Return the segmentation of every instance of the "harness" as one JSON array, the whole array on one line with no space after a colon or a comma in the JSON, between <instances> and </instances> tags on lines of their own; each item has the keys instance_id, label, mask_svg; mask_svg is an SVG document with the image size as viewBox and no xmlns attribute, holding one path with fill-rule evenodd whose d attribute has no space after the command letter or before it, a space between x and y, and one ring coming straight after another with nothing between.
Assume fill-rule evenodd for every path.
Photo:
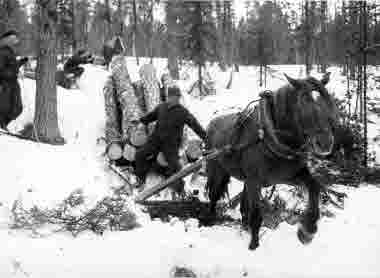
<instances>
[{"instance_id":1,"label":"harness","mask_svg":"<svg viewBox=\"0 0 380 278\"><path fill-rule=\"evenodd\" d=\"M270 102L273 95L273 91L266 90L261 93L259 99L250 102L247 106L239 115L234 127L237 131L237 135L231 146L231 150L241 151L250 146L262 142L267 149L276 156L288 160L305 159L307 155L306 149L310 143L308 141L296 150L283 143L279 139L276 135L276 131L270 109ZM244 144L238 144L237 141L240 135L240 132L248 120L253 118L252 116L256 110L251 107L254 102L259 102L257 114L257 121L259 126L258 135L258 140Z\"/></svg>"}]
</instances>

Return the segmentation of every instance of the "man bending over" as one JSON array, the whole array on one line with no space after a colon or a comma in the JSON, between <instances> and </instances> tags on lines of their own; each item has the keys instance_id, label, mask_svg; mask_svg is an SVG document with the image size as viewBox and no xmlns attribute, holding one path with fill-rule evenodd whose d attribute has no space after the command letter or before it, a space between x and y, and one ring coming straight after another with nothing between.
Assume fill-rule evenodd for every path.
<instances>
[{"instance_id":1,"label":"man bending over","mask_svg":"<svg viewBox=\"0 0 380 278\"><path fill-rule=\"evenodd\" d=\"M180 104L181 93L179 87L170 87L168 90L168 96L167 101L159 105L152 111L140 119L141 124L147 125L152 122L156 121L155 129L148 139L147 143L140 148L136 154L136 174L142 184L144 183L147 174L150 169L148 158L157 156L161 151L164 156L168 165L166 175L170 176L179 171L181 167L179 160L179 152L185 124L188 125L204 142L206 139L206 132L197 120L185 107ZM179 193L183 192L184 183L182 179L172 188Z\"/></svg>"}]
</instances>

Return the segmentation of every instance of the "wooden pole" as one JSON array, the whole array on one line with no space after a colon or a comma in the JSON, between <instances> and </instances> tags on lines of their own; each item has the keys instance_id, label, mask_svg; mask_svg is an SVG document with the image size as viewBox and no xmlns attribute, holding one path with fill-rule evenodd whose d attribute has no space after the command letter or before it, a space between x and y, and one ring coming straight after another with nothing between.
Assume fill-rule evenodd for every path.
<instances>
[{"instance_id":1,"label":"wooden pole","mask_svg":"<svg viewBox=\"0 0 380 278\"><path fill-rule=\"evenodd\" d=\"M163 190L176 181L200 169L202 165L202 163L204 163L208 160L214 159L227 151L231 148L231 145L228 145L207 155L195 162L185 167L181 170L167 179L163 182L144 191L136 197L135 201L138 203L142 202L153 195Z\"/></svg>"}]
</instances>

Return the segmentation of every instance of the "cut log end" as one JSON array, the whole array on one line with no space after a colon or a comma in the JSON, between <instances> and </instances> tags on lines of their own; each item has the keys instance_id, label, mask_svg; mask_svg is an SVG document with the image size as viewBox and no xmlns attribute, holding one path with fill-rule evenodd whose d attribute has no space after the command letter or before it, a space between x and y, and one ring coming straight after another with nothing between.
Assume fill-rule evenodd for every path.
<instances>
[{"instance_id":1,"label":"cut log end","mask_svg":"<svg viewBox=\"0 0 380 278\"><path fill-rule=\"evenodd\" d=\"M118 143L110 143L112 144L108 145L106 152L109 159L112 160L116 160L120 159L123 155L123 150L120 144Z\"/></svg>"}]
</instances>

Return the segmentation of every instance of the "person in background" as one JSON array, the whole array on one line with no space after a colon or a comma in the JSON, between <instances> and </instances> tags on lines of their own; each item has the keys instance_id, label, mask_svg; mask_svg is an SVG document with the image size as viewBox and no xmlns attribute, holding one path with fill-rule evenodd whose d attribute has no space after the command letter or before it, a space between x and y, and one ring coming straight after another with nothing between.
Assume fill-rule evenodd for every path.
<instances>
[{"instance_id":1,"label":"person in background","mask_svg":"<svg viewBox=\"0 0 380 278\"><path fill-rule=\"evenodd\" d=\"M149 136L148 140L141 148L137 150L136 157L136 167L135 172L141 184L145 183L146 176L151 166L147 158L156 157L161 151L168 165L167 166L166 176L171 176L181 169L179 158L179 150L183 135L184 126L187 125L204 141L206 140L206 132L197 120L184 106L180 104L181 93L179 87L169 87L168 92L167 101L158 105L153 111L140 118L140 125L147 125L152 122L156 121L156 125L153 133ZM178 193L183 193L184 181L180 179L172 188Z\"/></svg>"},{"instance_id":2,"label":"person in background","mask_svg":"<svg viewBox=\"0 0 380 278\"><path fill-rule=\"evenodd\" d=\"M83 73L84 72L84 68L79 66L79 65L84 64L93 63L94 59L91 54L87 51L83 49L80 49L71 57L65 62L64 67L64 72L66 75L73 74L74 79L76 79L80 77Z\"/></svg>"},{"instance_id":3,"label":"person in background","mask_svg":"<svg viewBox=\"0 0 380 278\"><path fill-rule=\"evenodd\" d=\"M160 97L160 99L163 103L164 102L167 100L167 96L168 88L173 85L173 81L171 78L170 74L166 73L164 73L161 77Z\"/></svg>"},{"instance_id":4,"label":"person in background","mask_svg":"<svg viewBox=\"0 0 380 278\"><path fill-rule=\"evenodd\" d=\"M108 68L114 56L122 54L125 52L125 49L123 41L121 37L120 36L116 36L111 39L105 42L103 46L102 52L106 68Z\"/></svg>"},{"instance_id":5,"label":"person in background","mask_svg":"<svg viewBox=\"0 0 380 278\"><path fill-rule=\"evenodd\" d=\"M10 122L16 119L22 112L23 108L19 83L18 78L19 68L27 62L29 58L25 57L17 59L17 49L21 42L18 34L15 30L10 30L0 36L0 128L6 129Z\"/></svg>"}]
</instances>

